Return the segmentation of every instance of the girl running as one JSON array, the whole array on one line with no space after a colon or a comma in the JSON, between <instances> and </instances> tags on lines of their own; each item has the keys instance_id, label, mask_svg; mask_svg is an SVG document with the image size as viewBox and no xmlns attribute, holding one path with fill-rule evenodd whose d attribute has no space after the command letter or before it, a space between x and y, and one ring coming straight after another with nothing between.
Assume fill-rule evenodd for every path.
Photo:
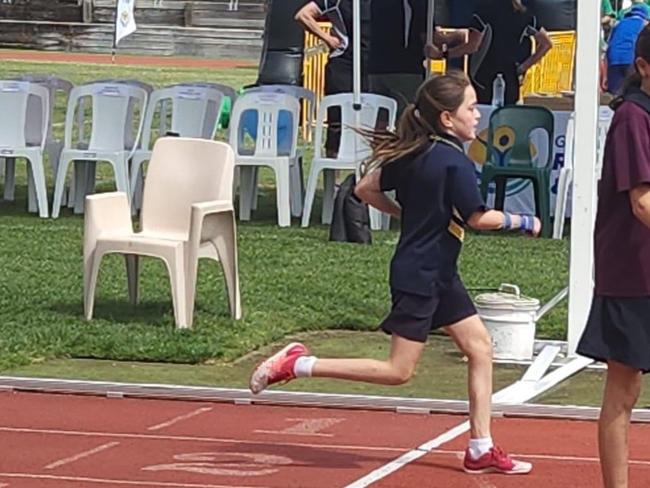
<instances>
[{"instance_id":1,"label":"girl running","mask_svg":"<svg viewBox=\"0 0 650 488\"><path fill-rule=\"evenodd\" d=\"M312 357L304 344L292 343L259 365L250 378L250 390L256 394L275 383L309 377L324 377L391 385L403 384L412 377L428 336L433 329L444 328L468 360L469 415L471 427L471 437L463 462L464 470L470 473L497 472L507 474L529 473L531 464L513 459L493 444L490 431L492 380L491 340L458 274L457 264L466 225L478 230L515 230L538 236L541 226L537 218L526 215L515 215L487 209L479 193L473 162L464 154L463 143L474 139L480 115L476 107L476 94L465 74L454 72L431 78L419 88L415 104L410 104L400 118L396 132L373 132L368 134L373 151L365 174L356 187L356 195L369 204L401 220L401 234L390 268L392 310L380 327L392 336L390 357L383 361L368 359L327 359ZM386 196L384 192L396 190L397 202Z\"/></svg>"}]
</instances>

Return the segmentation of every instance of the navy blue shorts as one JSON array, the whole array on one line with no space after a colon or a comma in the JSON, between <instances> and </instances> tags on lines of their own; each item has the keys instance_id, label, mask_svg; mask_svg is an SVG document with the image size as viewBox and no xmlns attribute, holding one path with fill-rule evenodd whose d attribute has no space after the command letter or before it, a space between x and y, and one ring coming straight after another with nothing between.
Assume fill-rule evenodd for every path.
<instances>
[{"instance_id":1,"label":"navy blue shorts","mask_svg":"<svg viewBox=\"0 0 650 488\"><path fill-rule=\"evenodd\" d=\"M601 362L615 361L646 373L650 372L650 297L626 298L599 296L594 296L590 312L585 329L577 347L577 353Z\"/></svg>"},{"instance_id":2,"label":"navy blue shorts","mask_svg":"<svg viewBox=\"0 0 650 488\"><path fill-rule=\"evenodd\" d=\"M477 313L472 301L459 276L457 274L451 281L434 285L434 292L430 295L419 295L392 289L392 310L381 325L381 329L387 333L394 334L409 340L420 342L426 342L428 336L431 331L442 327L452 325Z\"/></svg>"}]
</instances>

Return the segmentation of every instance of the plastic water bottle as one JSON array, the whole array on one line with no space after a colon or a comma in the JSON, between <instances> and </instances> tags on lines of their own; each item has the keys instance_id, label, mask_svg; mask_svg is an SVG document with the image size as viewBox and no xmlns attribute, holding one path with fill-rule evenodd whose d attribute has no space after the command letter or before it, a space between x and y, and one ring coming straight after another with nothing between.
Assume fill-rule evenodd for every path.
<instances>
[{"instance_id":1,"label":"plastic water bottle","mask_svg":"<svg viewBox=\"0 0 650 488\"><path fill-rule=\"evenodd\" d=\"M493 82L493 90L492 105L496 107L501 107L504 105L505 93L505 81L502 73L498 73Z\"/></svg>"}]
</instances>

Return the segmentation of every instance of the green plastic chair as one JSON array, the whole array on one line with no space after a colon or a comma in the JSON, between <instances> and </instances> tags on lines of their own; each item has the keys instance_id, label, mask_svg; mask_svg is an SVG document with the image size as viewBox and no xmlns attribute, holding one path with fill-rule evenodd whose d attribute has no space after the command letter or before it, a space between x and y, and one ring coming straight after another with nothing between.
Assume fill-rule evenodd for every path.
<instances>
[{"instance_id":1,"label":"green plastic chair","mask_svg":"<svg viewBox=\"0 0 650 488\"><path fill-rule=\"evenodd\" d=\"M487 198L490 181L496 182L495 208L501 211L504 207L507 179L518 178L532 180L535 198L536 215L540 218L542 225L541 236L550 237L552 232L550 212L550 178L553 159L554 119L551 111L542 107L520 106L507 106L495 110L490 117L487 145L487 159L481 174L481 191L483 198ZM548 156L541 167L534 164L531 153L530 135L536 129L543 129L547 137Z\"/></svg>"}]
</instances>

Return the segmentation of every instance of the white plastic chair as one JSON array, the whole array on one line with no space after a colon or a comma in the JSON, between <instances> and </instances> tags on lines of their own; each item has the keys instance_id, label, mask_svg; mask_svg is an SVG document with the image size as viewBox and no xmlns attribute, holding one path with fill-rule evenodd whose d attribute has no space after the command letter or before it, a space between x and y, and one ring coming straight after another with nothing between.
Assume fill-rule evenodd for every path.
<instances>
[{"instance_id":1,"label":"white plastic chair","mask_svg":"<svg viewBox=\"0 0 650 488\"><path fill-rule=\"evenodd\" d=\"M68 207L72 207L77 214L83 213L85 195L95 192L96 166L92 161L84 161L73 173L69 192ZM135 148L137 135L132 129L134 125L137 110L145 107L140 107L137 99L129 98L129 105L127 122L125 128L125 148L131 150ZM85 103L87 99L82 98L78 104L76 117L78 128L78 140L74 148L81 149L88 147L88 140L84 131L84 123ZM149 97L153 90L153 86L138 79L111 78L113 79L94 80L93 83L123 84L143 88ZM140 117L145 116L141 112ZM141 181L139 181L140 187L141 193Z\"/></svg>"},{"instance_id":2,"label":"white plastic chair","mask_svg":"<svg viewBox=\"0 0 650 488\"><path fill-rule=\"evenodd\" d=\"M134 85L105 83L91 84L75 87L71 92L66 115L65 139L56 178L52 214L52 218L57 218L60 210L68 165L74 161L107 161L113 166L117 190L130 194L128 162L134 151L141 132L144 119L143 113L146 106L147 94L145 90ZM72 133L76 106L83 97L90 97L92 101L92 128L87 149L77 149L72 144ZM130 148L126 134L134 128L128 123L133 122L131 113L137 105L141 114L133 141L134 148ZM138 103L133 103L133 98Z\"/></svg>"},{"instance_id":3,"label":"white plastic chair","mask_svg":"<svg viewBox=\"0 0 650 488\"><path fill-rule=\"evenodd\" d=\"M302 101L302 100L306 101L308 105L307 120L308 125L311 127L315 120L316 114L316 96L314 92L301 86L277 84L272 84L268 85L263 85L247 88L244 93L254 93L258 92L271 93L281 93L290 95Z\"/></svg>"},{"instance_id":4,"label":"white plastic chair","mask_svg":"<svg viewBox=\"0 0 650 488\"><path fill-rule=\"evenodd\" d=\"M63 146L63 141L55 138L53 133L54 115L57 94L61 92L67 99L73 87L72 83L67 80L52 75L36 74L28 74L15 78L16 81L25 81L41 85L48 89L50 110L47 137L45 144L45 150L54 174L56 173L60 152ZM28 113L26 131L26 139L29 145L38 144L41 132L41 119L42 109L39 97L28 97ZM6 158L6 173L4 192L4 200L14 201L15 189L15 158ZM27 184L28 194L28 211L37 212L37 202L33 179L30 172Z\"/></svg>"},{"instance_id":5,"label":"white plastic chair","mask_svg":"<svg viewBox=\"0 0 650 488\"><path fill-rule=\"evenodd\" d=\"M134 152L131 162L131 174L130 179L131 197L135 207L139 207L140 199L139 182L143 175L142 164L151 158L151 146L154 141L152 137L153 123L156 112L160 106L160 119L168 115L162 113L162 105L166 103L171 105L171 125L169 130L182 137L201 138L210 140L214 139L217 127L218 118L223 106L224 94L216 89L207 87L178 85L153 91L150 96L144 121L140 148ZM164 133L159 132L157 136L164 136Z\"/></svg>"},{"instance_id":6,"label":"white plastic chair","mask_svg":"<svg viewBox=\"0 0 650 488\"><path fill-rule=\"evenodd\" d=\"M291 207L299 207L301 200L301 179L302 171L297 153L297 142L300 105L297 99L289 95L278 93L255 92L241 94L233 108L231 118L230 143L235 150L236 164L240 170L240 200L239 211L241 220L249 220L255 194L254 187L256 183L255 168L261 166L269 166L275 171L276 181L276 194L278 218L278 225L282 227L289 226L291 222ZM245 142L245 132L242 126L242 115L257 112L257 122L254 149L247 149ZM288 115L286 131L291 131L286 138L288 145L280 150L278 142L279 123L283 113Z\"/></svg>"},{"instance_id":7,"label":"white plastic chair","mask_svg":"<svg viewBox=\"0 0 650 488\"><path fill-rule=\"evenodd\" d=\"M335 170L353 170L358 174L360 165L372 152L365 138L355 131L355 113L353 105L353 95L349 93L326 96L322 99L318 111L314 140L314 155L306 189L302 220L302 227L308 227L319 175L323 171L324 188L322 214L321 221L325 224L331 223L334 196ZM388 128L394 127L397 113L397 102L391 98L375 94L362 93L361 98L360 125L362 129L374 130L377 124L380 108L388 111ZM328 109L334 107L340 107L341 115L341 136L338 154L336 158L329 158L325 156L323 146L323 135ZM376 229L381 227L381 214L371 208L371 226Z\"/></svg>"},{"instance_id":8,"label":"white plastic chair","mask_svg":"<svg viewBox=\"0 0 650 488\"><path fill-rule=\"evenodd\" d=\"M271 93L281 93L293 96L299 100L305 102L307 107L307 117L305 122L310 132L313 130L313 125L316 119L316 111L317 107L316 100L316 96L314 92L301 86L278 84L270 84L251 87L247 88L245 93L254 93L258 92ZM292 215L296 217L300 216L302 212L302 196L304 192L303 183L303 177L301 173L298 178L294 178L295 173L292 173L292 185L300 185L300 206L295 205L292 200ZM257 209L257 170L255 170L253 175L254 183L253 210ZM297 156L301 161L301 165L304 158L304 147L298 147L297 152Z\"/></svg>"},{"instance_id":9,"label":"white plastic chair","mask_svg":"<svg viewBox=\"0 0 650 488\"><path fill-rule=\"evenodd\" d=\"M573 182L573 171L575 158L574 147L575 125L575 114L571 114L567 125L565 137L565 143L564 164L559 173L553 227L553 239L562 239L563 236L569 192ZM596 181L600 180L606 139L613 114L612 110L602 106L599 113L597 152L595 170Z\"/></svg>"},{"instance_id":10,"label":"white plastic chair","mask_svg":"<svg viewBox=\"0 0 650 488\"><path fill-rule=\"evenodd\" d=\"M200 81L196 81L194 82L185 82L173 85L171 87L177 86L194 87L200 87L211 88L219 91L229 98L231 103L231 107L233 106L238 97L237 91L232 87L228 85L220 83ZM168 110L167 104L163 103L161 114L166 114ZM165 132L162 127L161 132ZM222 116L219 114L219 118Z\"/></svg>"},{"instance_id":11,"label":"white plastic chair","mask_svg":"<svg viewBox=\"0 0 650 488\"><path fill-rule=\"evenodd\" d=\"M144 190L140 232L133 231L127 192L114 192L87 196L84 237L84 310L86 319L92 319L96 284L101 259L107 253L125 254L130 301L135 304L138 300L138 256L154 256L165 261L170 276L175 322L178 328L192 327L198 265L199 258L210 258L221 263L228 292L230 311L234 319L241 318L235 218L232 197L234 154L228 143L187 138L163 137L155 142Z\"/></svg>"},{"instance_id":12,"label":"white plastic chair","mask_svg":"<svg viewBox=\"0 0 650 488\"><path fill-rule=\"evenodd\" d=\"M186 82L170 85L170 87L198 87L211 88L215 90L219 91L231 99L232 103L234 104L238 97L237 91L232 87L228 85L219 83L211 82L197 81L195 82Z\"/></svg>"},{"instance_id":13,"label":"white plastic chair","mask_svg":"<svg viewBox=\"0 0 650 488\"><path fill-rule=\"evenodd\" d=\"M34 183L39 216L43 218L48 218L48 205L43 158L46 148L47 136L50 123L50 94L47 88L36 84L24 81L8 81L0 81L0 112L6 115L0 118L0 157L14 161L7 165L6 178L11 178L13 187L15 176L15 158L23 158L29 161L28 167L29 177ZM30 98L33 102L30 110ZM36 105L41 110L35 111Z\"/></svg>"}]
</instances>

